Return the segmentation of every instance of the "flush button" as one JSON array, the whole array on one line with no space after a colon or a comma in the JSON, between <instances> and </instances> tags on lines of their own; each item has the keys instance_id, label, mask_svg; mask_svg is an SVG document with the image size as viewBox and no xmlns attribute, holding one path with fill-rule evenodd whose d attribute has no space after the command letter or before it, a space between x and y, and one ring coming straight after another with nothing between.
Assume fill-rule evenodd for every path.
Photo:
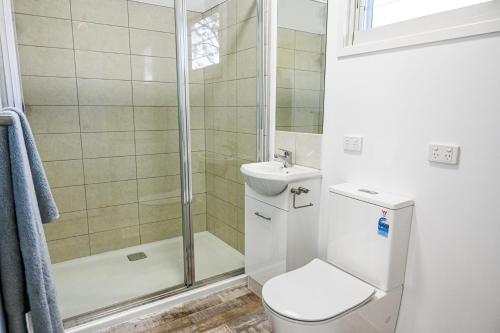
<instances>
[{"instance_id":1,"label":"flush button","mask_svg":"<svg viewBox=\"0 0 500 333\"><path fill-rule=\"evenodd\" d=\"M377 195L378 193L378 192L366 189L358 189L358 191L369 194L373 195Z\"/></svg>"}]
</instances>

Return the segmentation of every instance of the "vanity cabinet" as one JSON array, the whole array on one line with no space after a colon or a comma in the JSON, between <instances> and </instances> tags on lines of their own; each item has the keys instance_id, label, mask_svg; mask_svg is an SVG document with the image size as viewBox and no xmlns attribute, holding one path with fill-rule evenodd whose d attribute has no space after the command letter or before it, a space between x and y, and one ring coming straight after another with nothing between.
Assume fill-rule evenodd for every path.
<instances>
[{"instance_id":1,"label":"vanity cabinet","mask_svg":"<svg viewBox=\"0 0 500 333\"><path fill-rule=\"evenodd\" d=\"M247 275L262 286L270 278L300 267L317 257L317 247L320 193L320 177L289 184L283 192L275 196L268 196L257 193L249 186L245 184L245 270ZM307 193L296 194L295 205L292 190L300 187L307 189Z\"/></svg>"}]
</instances>

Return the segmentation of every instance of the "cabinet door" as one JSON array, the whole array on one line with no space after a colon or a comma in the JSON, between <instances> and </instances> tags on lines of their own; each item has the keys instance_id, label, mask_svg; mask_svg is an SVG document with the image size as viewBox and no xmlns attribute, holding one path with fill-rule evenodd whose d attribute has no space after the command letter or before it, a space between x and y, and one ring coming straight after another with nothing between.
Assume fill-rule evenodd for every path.
<instances>
[{"instance_id":1,"label":"cabinet door","mask_svg":"<svg viewBox=\"0 0 500 333\"><path fill-rule=\"evenodd\" d=\"M245 201L245 268L247 275L255 280L262 285L269 279L286 271L286 244L287 234L286 223L288 215L286 211L280 209L264 203L253 198L246 196Z\"/></svg>"}]
</instances>

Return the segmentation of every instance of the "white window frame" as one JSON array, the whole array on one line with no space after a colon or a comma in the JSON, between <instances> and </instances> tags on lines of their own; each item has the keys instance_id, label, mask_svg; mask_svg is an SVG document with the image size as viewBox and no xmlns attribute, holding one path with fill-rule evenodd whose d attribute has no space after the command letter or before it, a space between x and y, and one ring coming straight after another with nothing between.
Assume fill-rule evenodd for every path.
<instances>
[{"instance_id":1,"label":"white window frame","mask_svg":"<svg viewBox=\"0 0 500 333\"><path fill-rule=\"evenodd\" d=\"M378 27L365 31L361 30L359 25L364 21L362 16L364 0L340 0L339 22L340 22L337 51L338 56L341 57L409 46L491 33L500 31L500 0L483 3L417 18Z\"/></svg>"}]
</instances>

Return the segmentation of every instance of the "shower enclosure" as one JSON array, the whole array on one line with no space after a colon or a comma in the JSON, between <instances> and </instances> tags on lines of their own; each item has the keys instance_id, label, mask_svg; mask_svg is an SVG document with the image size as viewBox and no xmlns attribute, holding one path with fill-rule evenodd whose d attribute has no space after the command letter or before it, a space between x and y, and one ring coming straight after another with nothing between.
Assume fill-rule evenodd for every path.
<instances>
[{"instance_id":1,"label":"shower enclosure","mask_svg":"<svg viewBox=\"0 0 500 333\"><path fill-rule=\"evenodd\" d=\"M44 227L52 263L61 310L68 326L185 290L190 287L244 272L244 182L239 171L240 164L266 159L266 120L264 84L264 0L218 0L214 1L170 0L12 0L2 0L2 73L2 106L22 106L29 119L61 217L58 221Z\"/></svg>"}]
</instances>

